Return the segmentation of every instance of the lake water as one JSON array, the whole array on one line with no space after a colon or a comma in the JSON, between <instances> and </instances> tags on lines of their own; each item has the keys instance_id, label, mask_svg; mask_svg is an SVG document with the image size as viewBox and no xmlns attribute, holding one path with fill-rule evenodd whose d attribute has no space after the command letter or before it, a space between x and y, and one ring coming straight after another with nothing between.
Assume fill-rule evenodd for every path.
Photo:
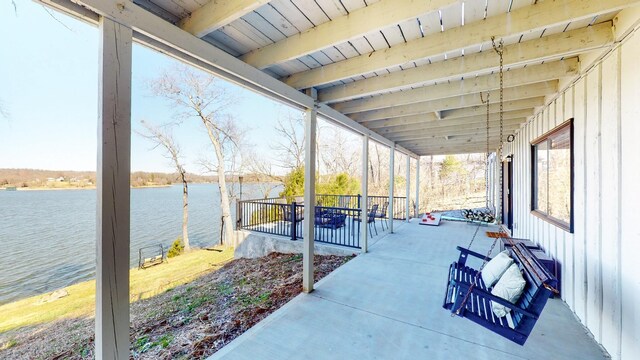
<instances>
[{"instance_id":1,"label":"lake water","mask_svg":"<svg viewBox=\"0 0 640 360\"><path fill-rule=\"evenodd\" d=\"M26 297L44 293L82 281L95 278L96 225L96 190L57 190L53 191L0 191L0 300L2 304ZM182 213L182 188L180 184L172 187L131 189L131 267L138 265L138 249L146 245L163 244L166 248L181 235ZM205 247L218 244L220 235L220 218L219 193L217 184L190 184L189 189L189 238L192 246ZM243 184L243 199L262 197L260 187L256 184ZM232 206L232 216L236 207Z\"/></svg>"}]
</instances>

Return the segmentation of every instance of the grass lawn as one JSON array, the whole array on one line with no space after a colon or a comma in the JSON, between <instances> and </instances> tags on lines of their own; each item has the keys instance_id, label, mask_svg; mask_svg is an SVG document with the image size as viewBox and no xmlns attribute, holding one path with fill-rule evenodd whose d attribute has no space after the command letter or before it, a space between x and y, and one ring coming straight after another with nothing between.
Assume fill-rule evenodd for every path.
<instances>
[{"instance_id":1,"label":"grass lawn","mask_svg":"<svg viewBox=\"0 0 640 360\"><path fill-rule=\"evenodd\" d=\"M187 283L201 275L218 269L233 258L233 248L228 248L220 252L199 249L170 259L164 263L144 270L130 269L130 290L131 302L151 297L179 285ZM80 283L64 288L68 292L67 296L52 302L39 304L39 301L44 295L35 296L0 306L0 333L26 326L44 323L63 318L93 316L95 309L95 280Z\"/></svg>"}]
</instances>

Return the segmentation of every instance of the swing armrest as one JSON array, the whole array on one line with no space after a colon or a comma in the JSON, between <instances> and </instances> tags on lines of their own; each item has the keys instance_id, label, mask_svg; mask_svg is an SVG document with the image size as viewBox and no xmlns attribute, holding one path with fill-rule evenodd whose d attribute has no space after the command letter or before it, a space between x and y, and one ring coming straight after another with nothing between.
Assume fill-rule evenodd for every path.
<instances>
[{"instance_id":1,"label":"swing armrest","mask_svg":"<svg viewBox=\"0 0 640 360\"><path fill-rule=\"evenodd\" d=\"M484 298L500 304L512 310L513 311L532 318L537 320L539 316L527 310L523 309L508 301L502 298L496 296L475 286L472 290L472 293L482 296ZM464 293L468 291L470 284L463 283L459 283L460 290Z\"/></svg>"},{"instance_id":2,"label":"swing armrest","mask_svg":"<svg viewBox=\"0 0 640 360\"><path fill-rule=\"evenodd\" d=\"M458 260L458 264L465 265L468 255L471 255L478 258L483 260L485 259L485 255L478 253L462 247L458 246L456 248L459 252L460 250L460 255ZM487 257L487 261L491 260L491 257Z\"/></svg>"}]
</instances>

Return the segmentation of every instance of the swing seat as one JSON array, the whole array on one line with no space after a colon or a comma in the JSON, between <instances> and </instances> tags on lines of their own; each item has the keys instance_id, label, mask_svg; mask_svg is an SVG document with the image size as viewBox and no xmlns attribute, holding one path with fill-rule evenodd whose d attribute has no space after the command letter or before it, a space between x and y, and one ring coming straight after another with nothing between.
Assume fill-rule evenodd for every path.
<instances>
[{"instance_id":1,"label":"swing seat","mask_svg":"<svg viewBox=\"0 0 640 360\"><path fill-rule=\"evenodd\" d=\"M516 244L516 250L511 250L511 256L522 271L526 284L522 295L515 305L490 293L491 289L487 288L480 275L458 316L466 318L493 332L502 336L520 345L524 345L552 292L548 287L555 288L558 282L538 261L524 244ZM478 271L466 265L466 261L469 255L485 260L485 256L461 247L456 248L461 252L458 261L452 263L449 269L449 274L443 307L453 313L459 309ZM499 318L492 311L491 302L500 303L511 310L505 317Z\"/></svg>"}]
</instances>

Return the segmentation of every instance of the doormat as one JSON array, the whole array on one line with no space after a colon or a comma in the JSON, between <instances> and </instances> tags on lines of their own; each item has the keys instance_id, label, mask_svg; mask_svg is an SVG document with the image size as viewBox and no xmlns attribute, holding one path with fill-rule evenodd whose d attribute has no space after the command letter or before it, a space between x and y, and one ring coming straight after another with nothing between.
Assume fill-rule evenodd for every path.
<instances>
[{"instance_id":1,"label":"doormat","mask_svg":"<svg viewBox=\"0 0 640 360\"><path fill-rule=\"evenodd\" d=\"M510 237L507 233L503 232L491 232L487 231L486 234L489 238L508 238Z\"/></svg>"}]
</instances>

